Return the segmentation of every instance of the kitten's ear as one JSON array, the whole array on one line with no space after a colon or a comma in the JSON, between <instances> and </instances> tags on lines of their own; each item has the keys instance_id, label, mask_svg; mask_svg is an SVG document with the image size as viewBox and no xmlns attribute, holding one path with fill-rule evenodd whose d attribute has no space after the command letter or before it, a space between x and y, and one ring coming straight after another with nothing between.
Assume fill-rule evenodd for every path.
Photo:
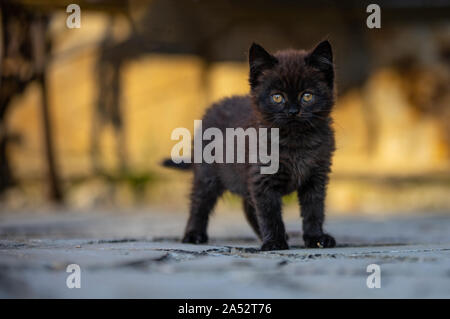
<instances>
[{"instance_id":1,"label":"kitten's ear","mask_svg":"<svg viewBox=\"0 0 450 319\"><path fill-rule=\"evenodd\" d=\"M327 40L323 40L325 41L320 42L312 51L308 57L312 60L316 60L316 62L332 65L333 62L332 49L330 42Z\"/></svg>"},{"instance_id":2,"label":"kitten's ear","mask_svg":"<svg viewBox=\"0 0 450 319\"><path fill-rule=\"evenodd\" d=\"M257 85L257 81L259 76L265 69L269 69L273 67L277 63L277 59L266 51L263 47L255 43L253 43L249 50L249 55L250 75L249 79L250 85L252 89Z\"/></svg>"},{"instance_id":3,"label":"kitten's ear","mask_svg":"<svg viewBox=\"0 0 450 319\"><path fill-rule=\"evenodd\" d=\"M332 88L334 79L334 73L333 58L332 49L331 45L328 40L326 40L319 43L308 55L305 60L307 64L316 68L325 73L328 83Z\"/></svg>"}]
</instances>

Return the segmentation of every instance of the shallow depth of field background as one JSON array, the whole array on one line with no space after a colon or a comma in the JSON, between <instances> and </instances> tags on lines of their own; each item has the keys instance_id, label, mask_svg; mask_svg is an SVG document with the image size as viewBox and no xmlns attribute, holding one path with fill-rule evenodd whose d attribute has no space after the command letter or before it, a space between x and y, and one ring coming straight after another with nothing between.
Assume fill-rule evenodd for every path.
<instances>
[{"instance_id":1,"label":"shallow depth of field background","mask_svg":"<svg viewBox=\"0 0 450 319\"><path fill-rule=\"evenodd\" d=\"M67 29L65 6L73 1L8 1L22 6L31 13L50 17L46 37L51 43L46 71L48 104L55 173L62 196L56 200L50 195L41 102L42 91L35 81L28 82L21 93L16 91L0 120L1 163L8 163L10 177L6 183L4 166L1 172L0 207L2 211L50 209L56 204L75 210L123 210L150 207L170 211L187 211L190 174L166 169L159 166L176 142L169 138L175 127L193 128L193 121L200 118L210 103L227 96L248 93L247 49L254 40L270 51L286 48L310 48L325 37L331 41L335 56L338 94L334 114L337 144L327 201L329 214L372 214L430 212L450 212L450 3L439 1L385 1L377 1L382 9L382 29L367 29L366 2L343 1L309 4L305 1L192 1L188 0L138 1L81 1L81 29ZM14 94L6 90L6 77L18 74L25 60L19 55L9 55L2 48L2 94ZM240 202L228 193L219 204L218 211L238 211ZM285 199L287 210L297 210L295 195ZM33 34L10 29L3 25L2 32L16 32L29 36Z\"/></svg>"}]
</instances>

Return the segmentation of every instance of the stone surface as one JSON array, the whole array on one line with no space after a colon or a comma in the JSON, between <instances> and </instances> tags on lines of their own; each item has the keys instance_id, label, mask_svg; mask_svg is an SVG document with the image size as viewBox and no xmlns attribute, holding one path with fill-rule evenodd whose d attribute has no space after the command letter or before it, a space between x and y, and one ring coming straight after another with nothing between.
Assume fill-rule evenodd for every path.
<instances>
[{"instance_id":1,"label":"stone surface","mask_svg":"<svg viewBox=\"0 0 450 319\"><path fill-rule=\"evenodd\" d=\"M208 245L181 244L179 240L187 215L150 212L143 213L104 213L100 212L78 213L57 212L53 214L0 214L0 298L26 297L37 298L131 298L348 298L433 298L450 298L450 215L431 216L372 218L329 218L325 229L338 240L338 247L333 249L304 249L301 237L299 220L294 216L287 216L286 223L290 238L291 249L287 251L260 252L258 242L241 215L215 215L209 229L210 241ZM366 284L368 264L378 264L381 268L381 289L369 289ZM68 289L66 266L74 263L81 267L81 289Z\"/></svg>"}]
</instances>

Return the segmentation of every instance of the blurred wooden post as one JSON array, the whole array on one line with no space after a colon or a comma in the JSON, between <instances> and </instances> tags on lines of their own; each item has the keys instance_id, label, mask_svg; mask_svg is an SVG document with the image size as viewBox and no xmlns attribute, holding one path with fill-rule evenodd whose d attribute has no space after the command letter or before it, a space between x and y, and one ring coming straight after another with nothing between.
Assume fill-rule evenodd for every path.
<instances>
[{"instance_id":1,"label":"blurred wooden post","mask_svg":"<svg viewBox=\"0 0 450 319\"><path fill-rule=\"evenodd\" d=\"M48 174L50 197L50 199L61 204L63 201L63 194L59 176L55 159L52 136L51 119L48 103L47 76L47 43L45 35L46 29L46 22L44 16L39 16L32 22L31 31L31 38L36 71L36 77L41 89L41 96L42 118L44 143Z\"/></svg>"}]
</instances>

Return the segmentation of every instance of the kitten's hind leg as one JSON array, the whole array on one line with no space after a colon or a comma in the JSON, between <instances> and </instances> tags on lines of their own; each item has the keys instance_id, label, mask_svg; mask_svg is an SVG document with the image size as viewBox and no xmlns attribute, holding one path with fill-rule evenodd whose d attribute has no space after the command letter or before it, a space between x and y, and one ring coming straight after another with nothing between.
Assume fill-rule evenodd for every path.
<instances>
[{"instance_id":1,"label":"kitten's hind leg","mask_svg":"<svg viewBox=\"0 0 450 319\"><path fill-rule=\"evenodd\" d=\"M249 198L244 198L243 201L243 206L246 218L248 222L254 231L258 238L262 240L261 232L259 226L257 218L255 209L253 204Z\"/></svg>"},{"instance_id":2,"label":"kitten's hind leg","mask_svg":"<svg viewBox=\"0 0 450 319\"><path fill-rule=\"evenodd\" d=\"M212 211L218 199L223 193L224 189L220 181L217 177L209 175L207 169L201 167L195 173L192 192L191 194L190 213L189 219L187 224L182 242L185 243L192 243L196 244L201 243L205 243L208 241L207 230L209 215Z\"/></svg>"}]
</instances>

